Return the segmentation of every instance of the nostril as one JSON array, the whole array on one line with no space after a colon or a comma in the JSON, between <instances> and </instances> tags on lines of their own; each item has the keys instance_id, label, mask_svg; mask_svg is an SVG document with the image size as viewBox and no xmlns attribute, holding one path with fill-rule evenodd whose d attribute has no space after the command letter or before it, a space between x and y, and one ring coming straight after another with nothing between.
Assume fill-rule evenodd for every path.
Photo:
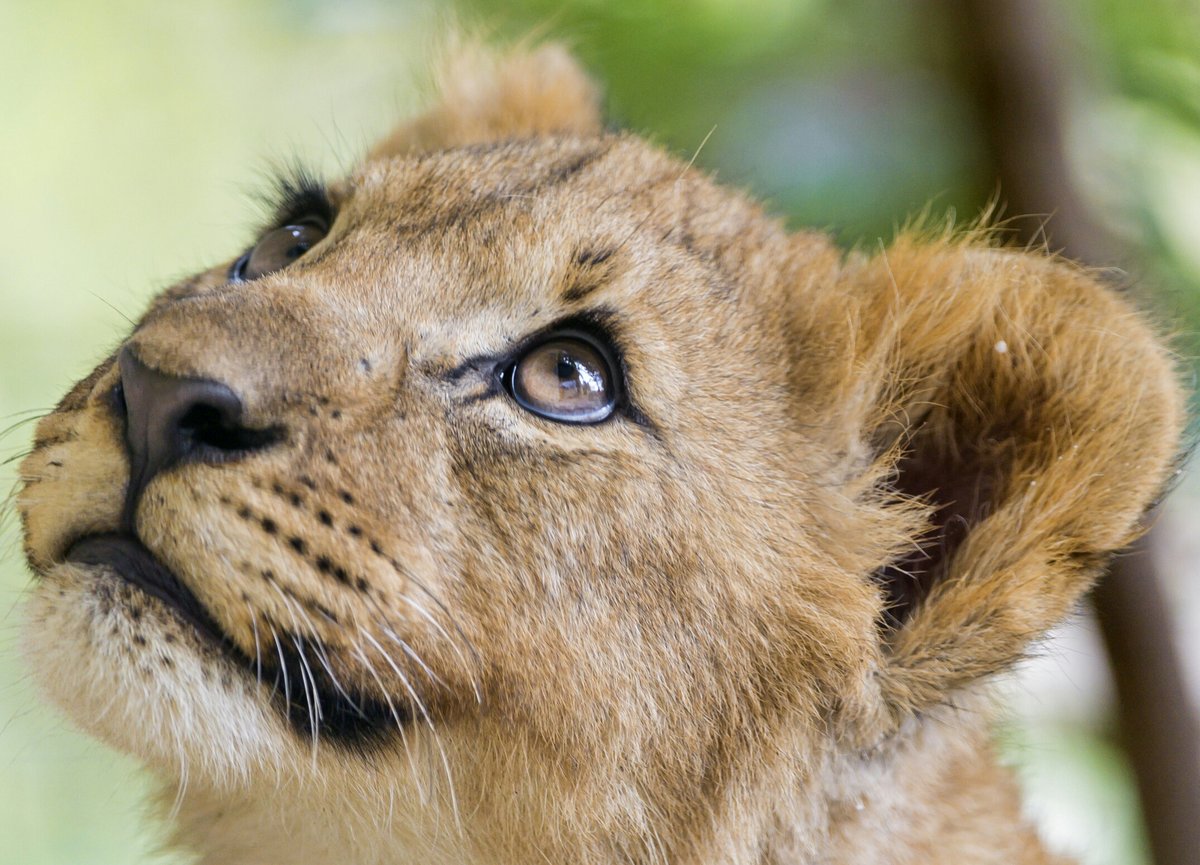
<instances>
[{"instance_id":1,"label":"nostril","mask_svg":"<svg viewBox=\"0 0 1200 865\"><path fill-rule=\"evenodd\" d=\"M276 444L282 437L282 431L277 427L259 429L249 428L238 423L238 418L225 406L202 403L196 403L186 410L177 423L177 431L191 447L199 451L198 456L218 459L240 455Z\"/></svg>"},{"instance_id":2,"label":"nostril","mask_svg":"<svg viewBox=\"0 0 1200 865\"><path fill-rule=\"evenodd\" d=\"M226 384L215 380L171 375L143 363L129 346L117 357L121 379L111 396L115 411L124 422L126 444L130 462L130 474L122 520L126 530L133 530L135 514L142 492L154 477L175 465L186 462L224 463L246 456L281 441L284 436L283 427L252 428L243 422L244 406L238 394Z\"/></svg>"},{"instance_id":3,"label":"nostril","mask_svg":"<svg viewBox=\"0 0 1200 865\"><path fill-rule=\"evenodd\" d=\"M227 462L270 446L283 439L283 429L277 426L254 428L243 422L244 407L239 395L227 385L216 380L172 375L144 364L128 346L117 357L121 379L111 395L117 415L123 418L131 471L127 509L131 509L142 491L154 476L181 462Z\"/></svg>"}]
</instances>

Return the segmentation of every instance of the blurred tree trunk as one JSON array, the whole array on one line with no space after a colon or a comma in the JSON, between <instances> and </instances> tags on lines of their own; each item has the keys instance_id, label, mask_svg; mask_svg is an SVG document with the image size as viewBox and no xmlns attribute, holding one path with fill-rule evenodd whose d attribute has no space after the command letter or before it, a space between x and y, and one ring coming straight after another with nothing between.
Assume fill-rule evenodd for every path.
<instances>
[{"instance_id":1,"label":"blurred tree trunk","mask_svg":"<svg viewBox=\"0 0 1200 865\"><path fill-rule=\"evenodd\" d=\"M993 174L1009 216L1021 217L1005 224L1027 243L1042 242L1070 257L1094 265L1121 265L1131 256L1090 215L1071 183L1063 140L1064 104L1071 43L1060 18L1065 6L1045 0L938 0L957 51L958 70L977 111ZM1120 735L1137 779L1148 839L1157 865L1196 865L1200 860L1200 722L1187 690L1177 646L1172 639L1172 620L1154 555L1157 530L1153 530L1131 549L1117 557L1093 595L1118 694Z\"/></svg>"}]
</instances>

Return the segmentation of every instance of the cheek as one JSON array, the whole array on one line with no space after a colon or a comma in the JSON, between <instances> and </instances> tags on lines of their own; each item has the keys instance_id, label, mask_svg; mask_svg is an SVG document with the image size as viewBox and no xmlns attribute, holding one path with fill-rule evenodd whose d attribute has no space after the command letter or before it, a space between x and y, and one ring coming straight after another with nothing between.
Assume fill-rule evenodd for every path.
<instances>
[{"instance_id":1,"label":"cheek","mask_svg":"<svg viewBox=\"0 0 1200 865\"><path fill-rule=\"evenodd\" d=\"M26 605L23 641L28 662L44 694L87 732L171 775L189 774L221 785L241 783L279 763L282 742L277 721L266 712L247 681L155 602L103 572L62 564L51 571L38 584Z\"/></svg>"},{"instance_id":2,"label":"cheek","mask_svg":"<svg viewBox=\"0 0 1200 865\"><path fill-rule=\"evenodd\" d=\"M291 479L305 472L259 467L252 472L181 472L149 487L139 513L139 531L145 542L178 573L246 655L256 648L258 626L272 622L281 629L336 640L339 630L364 619L370 604L382 602L403 588L377 521L365 518L315 480L312 489Z\"/></svg>"},{"instance_id":3,"label":"cheek","mask_svg":"<svg viewBox=\"0 0 1200 865\"><path fill-rule=\"evenodd\" d=\"M554 589L548 585L537 585L538 575L555 576L584 588L597 576L620 566L623 559L640 555L665 528L663 486L660 476L637 453L605 447L608 443L573 450L548 444L503 442L486 432L477 438L489 440L485 447L473 442L451 453L450 480L464 509L459 533L485 541L489 550L504 563L501 570L530 575L538 589Z\"/></svg>"},{"instance_id":4,"label":"cheek","mask_svg":"<svg viewBox=\"0 0 1200 865\"><path fill-rule=\"evenodd\" d=\"M185 466L155 479L145 490L137 521L142 540L194 593L225 635L236 645L246 670L270 682L283 678L285 695L302 701L301 677L315 670L331 695L382 707L388 728L396 714L406 715L408 702L439 710L464 700L474 706L477 672L458 608L446 598L459 570L455 509L447 504L448 490L436 484L436 461L418 463L408 440L385 447L365 435L357 451L343 449L332 462L319 452L316 461L302 449L278 451L253 463L217 467Z\"/></svg>"},{"instance_id":5,"label":"cheek","mask_svg":"<svg viewBox=\"0 0 1200 865\"><path fill-rule=\"evenodd\" d=\"M640 464L610 455L558 455L551 461L541 454L475 453L455 464L455 483L464 506L457 529L470 540L451 606L469 620L473 643L487 647L483 661L492 680L491 692L528 723L545 724L555 738L562 734L562 717L572 716L574 728L603 726L621 704L636 715L654 715L654 704L665 699L670 671L696 667L690 659L680 657L672 624L693 605L691 565L671 544L677 538L662 496L663 485Z\"/></svg>"}]
</instances>

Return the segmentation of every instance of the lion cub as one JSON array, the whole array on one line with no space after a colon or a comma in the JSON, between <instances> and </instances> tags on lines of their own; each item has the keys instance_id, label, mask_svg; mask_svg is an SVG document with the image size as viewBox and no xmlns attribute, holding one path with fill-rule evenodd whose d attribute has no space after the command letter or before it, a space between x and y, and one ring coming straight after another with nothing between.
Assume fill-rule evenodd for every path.
<instances>
[{"instance_id":1,"label":"lion cub","mask_svg":"<svg viewBox=\"0 0 1200 865\"><path fill-rule=\"evenodd\" d=\"M48 696L94 735L144 760L162 779L175 844L207 863L1040 863L1052 861L1022 817L1014 782L989 749L987 683L1067 615L1161 489L1177 451L1182 399L1167 352L1130 306L1077 267L1044 256L991 248L982 239L903 236L879 255L843 254L823 234L790 233L753 203L632 135L604 132L593 86L560 48L499 57L470 51L447 73L439 105L384 140L348 177L326 186L301 177L282 188L276 214L248 251L164 292L118 348L39 424L20 500L26 554L38 580L27 609L29 658Z\"/></svg>"}]
</instances>

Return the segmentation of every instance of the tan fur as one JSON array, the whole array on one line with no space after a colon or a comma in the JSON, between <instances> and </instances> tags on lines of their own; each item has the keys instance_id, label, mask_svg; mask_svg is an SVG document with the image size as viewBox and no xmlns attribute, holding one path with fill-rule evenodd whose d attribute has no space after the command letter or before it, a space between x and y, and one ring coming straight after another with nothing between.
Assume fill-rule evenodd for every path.
<instances>
[{"instance_id":1,"label":"tan fur","mask_svg":"<svg viewBox=\"0 0 1200 865\"><path fill-rule=\"evenodd\" d=\"M108 570L61 562L73 538L116 528L129 467L108 396L119 376L111 360L78 386L39 427L20 503L36 588L28 608L29 657L49 696L87 730L146 761L162 778L176 842L209 863L1007 863L1053 862L1022 818L1013 780L990 752L988 683L1066 616L1163 486L1177 450L1182 400L1167 353L1129 305L1079 268L1042 255L990 248L985 237L908 233L879 253L843 255L820 234L791 234L752 203L632 136L601 133L595 88L559 48L499 58L472 51L444 82L442 102L397 131L334 191L339 213L330 235L294 265L248 285L226 285L227 264L189 280L157 300L126 342L152 368L227 382L244 400L250 425L286 427L285 442L229 465L185 464L152 480L136 514L139 536L192 589L239 650L251 658L281 628L304 634L348 690L411 709L414 719L363 752L290 726L266 682ZM631 391L645 417L574 428L534 418L503 395L482 400L488 377L463 361L505 349L570 312L605 309L624 349ZM920 573L939 505L965 527L945 558ZM910 606L886 620L883 572Z\"/></svg>"}]
</instances>

